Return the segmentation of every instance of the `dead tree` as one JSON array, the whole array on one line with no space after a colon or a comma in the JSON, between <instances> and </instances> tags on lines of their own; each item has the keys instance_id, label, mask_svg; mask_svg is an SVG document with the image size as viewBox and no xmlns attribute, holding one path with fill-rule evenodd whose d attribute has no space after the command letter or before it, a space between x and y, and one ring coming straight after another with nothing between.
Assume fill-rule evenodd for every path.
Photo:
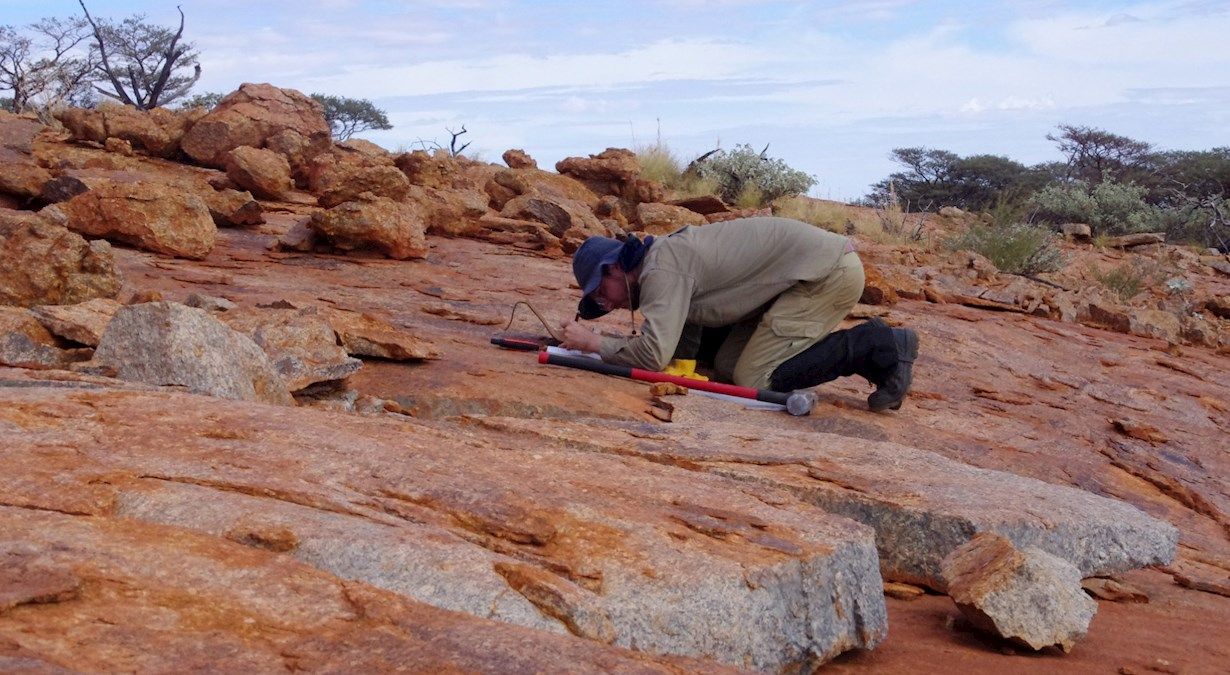
<instances>
[{"instance_id":1,"label":"dead tree","mask_svg":"<svg viewBox=\"0 0 1230 675\"><path fill-rule=\"evenodd\" d=\"M96 90L103 95L141 109L150 109L173 101L186 95L199 79L201 70L194 47L191 43L181 42L185 19L182 10L177 6L181 20L177 31L173 33L166 28L146 23L142 15L135 15L118 24L94 20L82 0L78 0L93 31L94 47L98 57L97 73L111 85L110 90L95 86ZM176 74L177 70L193 67L193 74Z\"/></svg>"},{"instance_id":2,"label":"dead tree","mask_svg":"<svg viewBox=\"0 0 1230 675\"><path fill-rule=\"evenodd\" d=\"M470 142L465 143L459 147L457 145L458 140L461 135L468 132L463 124L460 131L455 132L450 128L446 127L446 129L451 135L451 139L449 147L450 156L456 157L462 153L470 144Z\"/></svg>"},{"instance_id":3,"label":"dead tree","mask_svg":"<svg viewBox=\"0 0 1230 675\"><path fill-rule=\"evenodd\" d=\"M94 65L89 54L80 55L77 46L90 36L83 20L46 18L28 26L29 34L23 34L8 26L0 26L0 90L12 91L11 109L19 114L35 107L47 108L56 106L73 97L86 87Z\"/></svg>"}]
</instances>

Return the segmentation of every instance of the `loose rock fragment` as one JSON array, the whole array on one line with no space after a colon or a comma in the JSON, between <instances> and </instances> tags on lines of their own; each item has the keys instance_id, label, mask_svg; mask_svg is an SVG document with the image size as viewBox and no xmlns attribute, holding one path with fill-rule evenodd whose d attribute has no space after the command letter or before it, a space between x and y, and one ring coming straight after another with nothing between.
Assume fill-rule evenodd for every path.
<instances>
[{"instance_id":1,"label":"loose rock fragment","mask_svg":"<svg viewBox=\"0 0 1230 675\"><path fill-rule=\"evenodd\" d=\"M906 600L913 600L925 594L925 589L914 585L896 582L884 582L884 594L895 599Z\"/></svg>"},{"instance_id":2,"label":"loose rock fragment","mask_svg":"<svg viewBox=\"0 0 1230 675\"><path fill-rule=\"evenodd\" d=\"M1079 570L1070 563L1033 547L1017 550L1008 539L993 533L982 533L950 554L942 563L942 573L948 585L947 591L964 615L977 627L1038 650L1057 645L1067 653L1086 632L1098 605L1083 592Z\"/></svg>"},{"instance_id":3,"label":"loose rock fragment","mask_svg":"<svg viewBox=\"0 0 1230 675\"><path fill-rule=\"evenodd\" d=\"M103 332L114 315L123 305L115 300L104 298L98 298L73 305L46 305L33 308L32 313L49 331L64 338L89 346L97 346Z\"/></svg>"},{"instance_id":4,"label":"loose rock fragment","mask_svg":"<svg viewBox=\"0 0 1230 675\"><path fill-rule=\"evenodd\" d=\"M1139 603L1148 603L1149 599L1147 594L1132 585L1110 578L1093 577L1081 581L1082 588L1091 596L1099 599L1116 602Z\"/></svg>"},{"instance_id":5,"label":"loose rock fragment","mask_svg":"<svg viewBox=\"0 0 1230 675\"><path fill-rule=\"evenodd\" d=\"M658 382L650 386L650 394L654 396L679 395L687 395L688 391L686 387L680 385L672 382Z\"/></svg>"}]
</instances>

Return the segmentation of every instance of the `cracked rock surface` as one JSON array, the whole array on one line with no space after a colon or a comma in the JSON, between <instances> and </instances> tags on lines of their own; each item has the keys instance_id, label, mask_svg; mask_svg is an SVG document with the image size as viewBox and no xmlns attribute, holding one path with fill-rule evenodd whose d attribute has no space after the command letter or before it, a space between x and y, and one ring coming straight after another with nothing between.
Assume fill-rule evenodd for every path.
<instances>
[{"instance_id":1,"label":"cracked rock surface","mask_svg":"<svg viewBox=\"0 0 1230 675\"><path fill-rule=\"evenodd\" d=\"M256 530L288 530L287 554L341 578L357 579L431 605L655 653L704 656L739 666L770 670L822 661L850 648L874 647L885 635L885 612L871 529L771 494L767 502L733 482L627 458L514 443L491 431L445 424L427 426L387 419L356 425L345 415L271 407L180 394L89 389L68 394L51 387L0 387L6 408L0 419L17 440L3 449L8 475L0 480L8 505L153 522L223 536L257 513L263 522Z\"/></svg>"}]
</instances>

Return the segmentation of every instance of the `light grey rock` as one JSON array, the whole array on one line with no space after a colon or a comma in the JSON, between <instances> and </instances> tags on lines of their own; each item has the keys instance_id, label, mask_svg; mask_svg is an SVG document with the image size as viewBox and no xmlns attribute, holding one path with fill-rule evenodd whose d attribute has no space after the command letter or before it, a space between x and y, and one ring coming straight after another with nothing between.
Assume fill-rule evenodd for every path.
<instances>
[{"instance_id":1,"label":"light grey rock","mask_svg":"<svg viewBox=\"0 0 1230 675\"><path fill-rule=\"evenodd\" d=\"M285 381L289 390L295 392L316 383L344 379L361 368L362 362L358 359L350 357L338 343L336 334L324 317L312 308L292 309L259 308L255 309L233 309L217 316L228 326L248 336L263 349Z\"/></svg>"},{"instance_id":2,"label":"light grey rock","mask_svg":"<svg viewBox=\"0 0 1230 675\"><path fill-rule=\"evenodd\" d=\"M238 306L235 303L225 298L201 294L193 293L186 298L185 303L187 306L201 309L211 312L220 312L232 310Z\"/></svg>"},{"instance_id":3,"label":"light grey rock","mask_svg":"<svg viewBox=\"0 0 1230 675\"><path fill-rule=\"evenodd\" d=\"M834 434L745 429L719 421L691 422L688 411L707 402L686 397L671 401L675 407L671 434L644 441L645 429L629 423L589 420L582 423L555 421L546 426L535 421L506 418L483 420L484 425L555 439L572 447L616 454L631 453L658 461L680 464L742 481L785 489L804 501L874 527L882 572L887 579L945 589L939 566L944 557L982 531L1002 534L1019 547L1034 546L1073 563L1086 576L1107 575L1174 560L1178 535L1175 527L1151 517L1131 505L1076 489L996 471L976 468L927 451L888 442L872 441Z\"/></svg>"},{"instance_id":4,"label":"light grey rock","mask_svg":"<svg viewBox=\"0 0 1230 675\"><path fill-rule=\"evenodd\" d=\"M118 310L102 336L94 355L94 362L100 366L113 368L117 378L159 385L181 385L196 393L234 399L293 405L293 401L285 384L263 351L249 338L230 329L205 311L170 302L157 302L126 306Z\"/></svg>"},{"instance_id":5,"label":"light grey rock","mask_svg":"<svg viewBox=\"0 0 1230 675\"><path fill-rule=\"evenodd\" d=\"M1089 224L1081 223L1065 223L1060 226L1060 231L1065 235L1079 241L1089 241L1092 237L1092 230Z\"/></svg>"},{"instance_id":6,"label":"light grey rock","mask_svg":"<svg viewBox=\"0 0 1230 675\"><path fill-rule=\"evenodd\" d=\"M976 627L1037 650L1057 646L1068 652L1086 634L1089 624L1097 610L1097 604L1087 596L1081 585L1081 573L1071 563L1033 547L1017 550L1005 537L983 532L950 554L941 564L949 594L962 612Z\"/></svg>"}]
</instances>

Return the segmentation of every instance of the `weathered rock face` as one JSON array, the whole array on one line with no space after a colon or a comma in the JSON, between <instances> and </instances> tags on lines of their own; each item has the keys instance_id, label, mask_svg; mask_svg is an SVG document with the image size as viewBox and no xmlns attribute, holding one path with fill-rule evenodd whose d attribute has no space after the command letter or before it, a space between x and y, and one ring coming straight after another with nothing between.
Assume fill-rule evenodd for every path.
<instances>
[{"instance_id":1,"label":"weathered rock face","mask_svg":"<svg viewBox=\"0 0 1230 675\"><path fill-rule=\"evenodd\" d=\"M721 670L710 664L638 654L567 636L554 635L441 610L359 582L345 580L279 554L174 527L108 518L94 518L0 506L0 656L7 669L60 672L211 670L261 672L294 669L377 672L404 663L432 672L548 672L563 663L582 671L624 673L676 673L694 669ZM89 639L63 640L67 634Z\"/></svg>"},{"instance_id":2,"label":"weathered rock face","mask_svg":"<svg viewBox=\"0 0 1230 675\"><path fill-rule=\"evenodd\" d=\"M403 172L391 164L379 162L340 161L329 155L322 155L316 159L310 173L309 187L318 197L319 205L328 208L356 199L365 192L397 201L403 200L410 191L410 183Z\"/></svg>"},{"instance_id":3,"label":"weathered rock face","mask_svg":"<svg viewBox=\"0 0 1230 675\"><path fill-rule=\"evenodd\" d=\"M518 169L538 169L537 161L520 149L509 149L503 153L502 158L505 163L509 168Z\"/></svg>"},{"instance_id":4,"label":"weathered rock face","mask_svg":"<svg viewBox=\"0 0 1230 675\"><path fill-rule=\"evenodd\" d=\"M115 300L107 298L96 298L82 303L67 305L46 305L34 307L31 312L49 331L61 337L92 347L97 345L107 325L115 314L123 305Z\"/></svg>"},{"instance_id":5,"label":"weathered rock face","mask_svg":"<svg viewBox=\"0 0 1230 675\"><path fill-rule=\"evenodd\" d=\"M551 199L565 199L581 202L592 208L597 204L599 198L582 183L570 177L535 169L506 169L494 174L484 186L484 190L490 195L492 208L502 209L507 202L518 195L525 195Z\"/></svg>"},{"instance_id":6,"label":"weathered rock face","mask_svg":"<svg viewBox=\"0 0 1230 675\"><path fill-rule=\"evenodd\" d=\"M310 227L334 246L343 250L373 248L394 259L424 258L429 250L424 235L424 216L415 203L403 203L365 193L362 199L343 203L328 210L313 214Z\"/></svg>"},{"instance_id":7,"label":"weathered rock face","mask_svg":"<svg viewBox=\"0 0 1230 675\"><path fill-rule=\"evenodd\" d=\"M488 199L486 194L477 190L443 190L411 185L406 200L418 205L425 214L427 233L448 236L474 236L483 228L481 221L488 213Z\"/></svg>"},{"instance_id":8,"label":"weathered rock face","mask_svg":"<svg viewBox=\"0 0 1230 675\"><path fill-rule=\"evenodd\" d=\"M396 167L402 171L412 185L441 189L449 189L454 187L454 182L457 171L458 160L442 150L431 153L421 150L398 154L394 160Z\"/></svg>"},{"instance_id":9,"label":"weathered rock face","mask_svg":"<svg viewBox=\"0 0 1230 675\"><path fill-rule=\"evenodd\" d=\"M987 531L1003 535L1020 547L1035 546L1071 562L1086 576L1110 574L1173 560L1178 536L1172 525L1153 519L1130 505L1074 489L954 462L932 453L899 445L821 433L786 433L758 429L753 436L739 430L739 425L716 420L688 421L689 410L705 404L687 398L674 401L673 436L654 436L655 444L629 444L638 432L630 426L595 421L585 424L553 422L549 427L512 419L487 422L509 432L519 431L594 451L641 455L659 461L685 464L696 469L788 491L807 502L871 526L876 530L882 573L890 580L921 584L943 590L940 562L977 533ZM725 444L715 440L727 437L740 438L738 444Z\"/></svg>"},{"instance_id":10,"label":"weathered rock face","mask_svg":"<svg viewBox=\"0 0 1230 675\"><path fill-rule=\"evenodd\" d=\"M102 336L94 355L94 361L104 367L113 369L121 379L157 385L180 385L194 392L225 398L289 405L294 404L285 384L263 351L247 337L229 328L204 311L168 301L124 306L117 311Z\"/></svg>"},{"instance_id":11,"label":"weathered rock face","mask_svg":"<svg viewBox=\"0 0 1230 675\"><path fill-rule=\"evenodd\" d=\"M1128 332L1136 335L1161 339L1175 342L1179 340L1182 328L1179 317L1173 313L1160 310L1142 309L1135 309L1129 316Z\"/></svg>"},{"instance_id":12,"label":"weathered rock face","mask_svg":"<svg viewBox=\"0 0 1230 675\"><path fill-rule=\"evenodd\" d=\"M418 361L438 358L441 352L431 341L420 338L408 332L400 330L373 315L339 310L328 310L325 314L326 319L336 334L346 352L353 356L367 356L399 361Z\"/></svg>"},{"instance_id":13,"label":"weathered rock face","mask_svg":"<svg viewBox=\"0 0 1230 675\"><path fill-rule=\"evenodd\" d=\"M271 150L254 148L249 146L241 146L228 151L225 156L225 168L228 176L235 184L259 197L276 200L285 198L293 189L294 185L291 175L291 168L285 156Z\"/></svg>"},{"instance_id":14,"label":"weathered rock face","mask_svg":"<svg viewBox=\"0 0 1230 675\"><path fill-rule=\"evenodd\" d=\"M1081 585L1081 574L1072 564L1036 548L1017 550L1007 538L984 532L954 551L943 561L942 568L950 596L969 620L979 628L1023 644L1036 650L1057 645L1067 652L1084 636L1098 605L1087 596Z\"/></svg>"},{"instance_id":15,"label":"weathered rock face","mask_svg":"<svg viewBox=\"0 0 1230 675\"><path fill-rule=\"evenodd\" d=\"M53 221L81 234L112 239L131 244L143 249L172 256L199 259L208 255L215 242L216 228L206 204L198 197L162 184L138 183L105 183L63 202L46 207L40 213Z\"/></svg>"},{"instance_id":16,"label":"weathered rock face","mask_svg":"<svg viewBox=\"0 0 1230 675\"><path fill-rule=\"evenodd\" d=\"M181 140L188 129L206 113L199 109L175 111L160 107L149 110L139 110L133 106L107 104L94 109L67 108L56 116L76 139L105 144L113 140L129 143L129 152L138 149L149 155L166 158L174 156L179 150Z\"/></svg>"},{"instance_id":17,"label":"weathered rock face","mask_svg":"<svg viewBox=\"0 0 1230 675\"><path fill-rule=\"evenodd\" d=\"M862 526L798 504L778 509L785 495L743 489L727 481L635 459L509 443L478 428L444 425L437 428L374 417L357 426L350 416L300 408L284 410L175 393L78 389L68 399L52 387L0 387L8 426L38 425L39 434L17 433L16 442L0 445L0 483L11 504L150 522L246 540L269 541L318 569L443 607L650 652L703 656L762 671L804 667L848 649L874 646L886 633L884 608L871 533ZM56 489L49 489L47 467L56 466ZM140 424L118 424L107 420L140 420ZM90 480L105 472L107 484Z\"/></svg>"},{"instance_id":18,"label":"weathered rock face","mask_svg":"<svg viewBox=\"0 0 1230 675\"><path fill-rule=\"evenodd\" d=\"M639 203L636 208L640 228L648 234L659 235L669 234L689 225L703 225L707 223L704 216L686 208L659 203Z\"/></svg>"},{"instance_id":19,"label":"weathered rock face","mask_svg":"<svg viewBox=\"0 0 1230 675\"><path fill-rule=\"evenodd\" d=\"M202 197L216 225L223 226L242 226L257 225L265 222L263 207L255 200L250 192L226 188L219 190L202 193Z\"/></svg>"},{"instance_id":20,"label":"weathered rock face","mask_svg":"<svg viewBox=\"0 0 1230 675\"><path fill-rule=\"evenodd\" d=\"M48 222L36 214L0 209L0 259L5 260L0 272L0 304L26 306L45 304L70 304L100 297L114 298L121 288L121 279L115 268L111 246L105 241L86 242L80 235Z\"/></svg>"},{"instance_id":21,"label":"weathered rock face","mask_svg":"<svg viewBox=\"0 0 1230 675\"><path fill-rule=\"evenodd\" d=\"M872 305L888 305L895 304L899 299L893 284L889 283L875 266L869 263L864 263L865 282L863 292L859 302Z\"/></svg>"},{"instance_id":22,"label":"weathered rock face","mask_svg":"<svg viewBox=\"0 0 1230 675\"><path fill-rule=\"evenodd\" d=\"M315 383L342 379L356 372L363 364L358 359L350 358L337 341L334 330L316 309L232 309L217 316L229 327L250 337L268 356L290 391L295 392Z\"/></svg>"},{"instance_id":23,"label":"weathered rock face","mask_svg":"<svg viewBox=\"0 0 1230 675\"><path fill-rule=\"evenodd\" d=\"M32 154L34 138L44 129L43 125L35 120L21 117L5 111L0 112L0 191L24 199L37 198L41 193L43 184L52 177L46 169L38 165Z\"/></svg>"},{"instance_id":24,"label":"weathered rock face","mask_svg":"<svg viewBox=\"0 0 1230 675\"><path fill-rule=\"evenodd\" d=\"M225 168L226 154L238 146L264 147L268 138L286 130L292 130L306 138L311 138L314 134L330 132L320 105L309 97L295 90L278 88L268 84L245 83L223 99L207 114L195 123L183 137L181 145L185 153L200 163L217 168Z\"/></svg>"},{"instance_id":25,"label":"weathered rock face","mask_svg":"<svg viewBox=\"0 0 1230 675\"><path fill-rule=\"evenodd\" d=\"M314 159L324 154L330 153L335 146L328 131L318 131L309 136L305 136L294 129L284 129L266 138L266 147L285 156L290 164L297 185L302 188L309 189L309 170Z\"/></svg>"},{"instance_id":26,"label":"weathered rock face","mask_svg":"<svg viewBox=\"0 0 1230 675\"><path fill-rule=\"evenodd\" d=\"M582 180L622 182L630 181L640 173L640 163L635 153L627 149L615 148L608 148L601 153L587 157L567 157L556 164L556 172Z\"/></svg>"},{"instance_id":27,"label":"weathered rock face","mask_svg":"<svg viewBox=\"0 0 1230 675\"><path fill-rule=\"evenodd\" d=\"M83 360L76 353L60 348L52 334L45 329L32 313L25 309L0 305L0 365L34 369L63 368L73 361Z\"/></svg>"},{"instance_id":28,"label":"weathered rock face","mask_svg":"<svg viewBox=\"0 0 1230 675\"><path fill-rule=\"evenodd\" d=\"M589 236L606 234L606 229L588 207L583 203L566 199L548 199L524 195L513 198L505 205L501 212L503 217L542 223L551 234L557 237L570 237L583 239Z\"/></svg>"}]
</instances>

